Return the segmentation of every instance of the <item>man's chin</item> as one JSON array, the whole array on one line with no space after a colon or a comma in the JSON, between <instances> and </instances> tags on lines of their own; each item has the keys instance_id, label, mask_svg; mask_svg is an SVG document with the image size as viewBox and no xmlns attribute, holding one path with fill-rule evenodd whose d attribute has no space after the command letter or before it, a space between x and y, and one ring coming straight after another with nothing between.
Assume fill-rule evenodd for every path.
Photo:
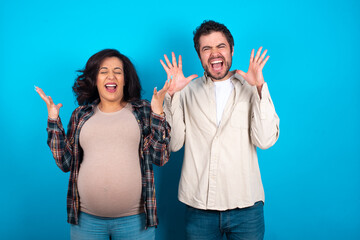
<instances>
[{"instance_id":1,"label":"man's chin","mask_svg":"<svg viewBox=\"0 0 360 240\"><path fill-rule=\"evenodd\" d=\"M223 80L227 75L229 71L225 72L225 73L220 75L219 73L219 75L215 74L215 75L210 73L210 72L207 71L206 74L207 72L207 76L208 76L213 80Z\"/></svg>"}]
</instances>

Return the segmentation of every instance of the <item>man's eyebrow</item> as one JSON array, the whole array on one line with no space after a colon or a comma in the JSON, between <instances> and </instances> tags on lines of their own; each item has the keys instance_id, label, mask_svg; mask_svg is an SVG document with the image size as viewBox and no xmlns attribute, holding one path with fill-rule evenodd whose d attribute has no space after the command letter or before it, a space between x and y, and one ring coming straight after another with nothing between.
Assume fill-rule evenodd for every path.
<instances>
[{"instance_id":1,"label":"man's eyebrow","mask_svg":"<svg viewBox=\"0 0 360 240\"><path fill-rule=\"evenodd\" d=\"M206 46L208 45L204 46L200 49L209 48L210 48L210 46Z\"/></svg>"},{"instance_id":2,"label":"man's eyebrow","mask_svg":"<svg viewBox=\"0 0 360 240\"><path fill-rule=\"evenodd\" d=\"M99 69L107 69L107 67L102 67Z\"/></svg>"}]
</instances>

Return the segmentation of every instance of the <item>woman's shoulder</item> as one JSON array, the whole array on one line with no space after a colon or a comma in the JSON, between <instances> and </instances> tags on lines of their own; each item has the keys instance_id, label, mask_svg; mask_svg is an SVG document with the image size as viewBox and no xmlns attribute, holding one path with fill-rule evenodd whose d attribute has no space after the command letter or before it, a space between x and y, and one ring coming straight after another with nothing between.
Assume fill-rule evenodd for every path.
<instances>
[{"instance_id":1,"label":"woman's shoulder","mask_svg":"<svg viewBox=\"0 0 360 240\"><path fill-rule=\"evenodd\" d=\"M72 114L73 116L80 117L85 114L91 111L92 111L92 105L81 105L76 108L75 109Z\"/></svg>"},{"instance_id":2,"label":"woman's shoulder","mask_svg":"<svg viewBox=\"0 0 360 240\"><path fill-rule=\"evenodd\" d=\"M132 106L139 108L145 107L146 108L151 106L151 104L148 100L144 99L139 99L129 102L133 105Z\"/></svg>"},{"instance_id":3,"label":"woman's shoulder","mask_svg":"<svg viewBox=\"0 0 360 240\"><path fill-rule=\"evenodd\" d=\"M137 99L139 100L132 101L130 102L132 106L134 112L138 117L139 118L146 118L146 119L150 117L151 111L151 105L149 101L144 99Z\"/></svg>"},{"instance_id":4,"label":"woman's shoulder","mask_svg":"<svg viewBox=\"0 0 360 240\"><path fill-rule=\"evenodd\" d=\"M72 111L76 113L80 112L87 111L85 110L92 107L89 105L81 105L77 107L76 107L74 111Z\"/></svg>"}]
</instances>

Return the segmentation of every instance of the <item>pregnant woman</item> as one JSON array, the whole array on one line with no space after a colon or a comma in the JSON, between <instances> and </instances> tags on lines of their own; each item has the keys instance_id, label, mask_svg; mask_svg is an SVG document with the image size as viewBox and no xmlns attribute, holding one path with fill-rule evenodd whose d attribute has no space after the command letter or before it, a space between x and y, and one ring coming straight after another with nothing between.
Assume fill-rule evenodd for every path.
<instances>
[{"instance_id":1,"label":"pregnant woman","mask_svg":"<svg viewBox=\"0 0 360 240\"><path fill-rule=\"evenodd\" d=\"M140 99L141 85L134 66L128 58L114 49L105 49L91 56L81 74L75 81L73 88L79 106L73 111L66 134L59 116L59 110L63 104L57 104L37 86L35 90L46 103L48 111L48 144L58 167L65 172L70 171L70 178L68 188L67 205L68 221L71 225L71 239L155 239L155 232L154 228L158 223L156 207L155 188L153 169L153 163L159 166L165 165L169 158L170 127L166 121L162 106L165 94L170 86L168 80L159 92L155 87L151 102Z\"/></svg>"}]
</instances>

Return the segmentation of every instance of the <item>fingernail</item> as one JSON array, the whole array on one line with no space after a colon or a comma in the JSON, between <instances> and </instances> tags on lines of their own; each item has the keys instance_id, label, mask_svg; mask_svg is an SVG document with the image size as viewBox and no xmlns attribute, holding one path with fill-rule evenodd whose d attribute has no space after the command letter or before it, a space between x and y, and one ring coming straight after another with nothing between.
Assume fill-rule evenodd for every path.
<instances>
[{"instance_id":1,"label":"fingernail","mask_svg":"<svg viewBox=\"0 0 360 240\"><path fill-rule=\"evenodd\" d=\"M154 88L157 90L157 87Z\"/></svg>"},{"instance_id":2,"label":"fingernail","mask_svg":"<svg viewBox=\"0 0 360 240\"><path fill-rule=\"evenodd\" d=\"M34 86L34 90L36 91L37 90L37 86L35 84Z\"/></svg>"},{"instance_id":3,"label":"fingernail","mask_svg":"<svg viewBox=\"0 0 360 240\"><path fill-rule=\"evenodd\" d=\"M172 81L173 77L171 74L171 79Z\"/></svg>"}]
</instances>

